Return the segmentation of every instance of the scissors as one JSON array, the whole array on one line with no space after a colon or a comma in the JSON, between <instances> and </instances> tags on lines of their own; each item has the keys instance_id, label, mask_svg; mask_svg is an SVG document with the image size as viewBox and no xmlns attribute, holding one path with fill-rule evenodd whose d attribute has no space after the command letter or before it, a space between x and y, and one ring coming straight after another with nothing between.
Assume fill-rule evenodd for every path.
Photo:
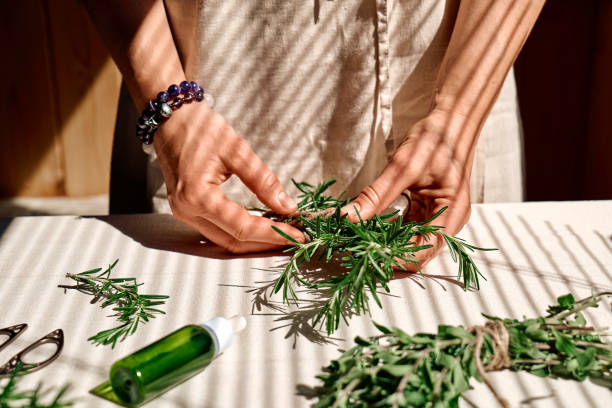
<instances>
[{"instance_id":1,"label":"scissors","mask_svg":"<svg viewBox=\"0 0 612 408\"><path fill-rule=\"evenodd\" d=\"M5 364L0 367L0 378L9 376L15 372L18 367L26 374L39 370L50 364L58 357L62 350L64 342L64 338L62 329L57 329L31 344L14 356ZM32 351L45 344L54 344L56 347L54 354L44 361L35 363L28 363L23 361L23 357ZM27 329L28 325L24 323L0 329L0 335L6 335L9 337L0 346L0 352L9 345Z\"/></svg>"}]
</instances>

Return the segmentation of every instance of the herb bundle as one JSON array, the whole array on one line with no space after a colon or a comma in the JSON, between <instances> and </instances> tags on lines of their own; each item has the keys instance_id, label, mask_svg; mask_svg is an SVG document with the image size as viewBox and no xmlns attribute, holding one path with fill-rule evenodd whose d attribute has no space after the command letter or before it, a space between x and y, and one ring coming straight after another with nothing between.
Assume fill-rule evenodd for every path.
<instances>
[{"instance_id":1,"label":"herb bundle","mask_svg":"<svg viewBox=\"0 0 612 408\"><path fill-rule=\"evenodd\" d=\"M287 222L300 228L310 239L304 245L275 227L277 232L294 244L284 252L294 252L284 271L277 280L272 292L276 293L282 290L283 302L289 305L291 301L297 304L298 298L293 287L294 281L311 289L328 289L329 298L313 321L313 325L322 324L329 335L339 327L341 318L348 324L347 318L349 311L358 315L370 312L368 291L380 308L381 304L377 291L378 284L389 293L388 283L394 276L394 268L406 269L405 264L418 264L414 257L416 252L433 247L429 244L417 245L416 240L419 236L427 242L433 234L441 235L449 248L452 259L459 264L458 279L462 280L466 290L473 286L479 290L479 276L484 278L468 253L475 250L490 250L470 245L461 239L444 233L441 226L427 225L437 218L446 208L442 209L428 220L420 222L402 220L397 211L383 216L376 215L367 221L360 218L359 223L353 223L340 214L340 210L350 200L326 196L325 192L336 180L331 180L316 186L305 183L294 183L301 193L297 213L289 217L266 214L273 218ZM340 264L347 272L320 282L313 282L300 271L300 265L317 256L327 262L340 257Z\"/></svg>"},{"instance_id":2,"label":"herb bundle","mask_svg":"<svg viewBox=\"0 0 612 408\"><path fill-rule=\"evenodd\" d=\"M60 408L74 405L72 401L63 401L62 399L70 385L63 386L55 395L49 404L44 404L40 402L44 395L48 393L48 390L43 391L40 384L33 390L22 391L17 389L19 378L25 373L19 365L13 372L4 385L0 387L0 408Z\"/></svg>"},{"instance_id":3,"label":"herb bundle","mask_svg":"<svg viewBox=\"0 0 612 408\"><path fill-rule=\"evenodd\" d=\"M412 336L397 328L390 329L376 324L382 334L368 339L355 338L356 346L345 352L324 369L325 373L316 377L323 381L323 386L319 388L319 401L314 407L457 407L460 396L470 388L469 381L471 377L485 381L503 407L507 405L488 382L485 372L508 368L515 371L526 371L542 377L564 378L582 381L587 378L600 385L612 389L612 344L605 342L601 337L610 334L588 325L582 313L584 309L595 307L612 293L606 291L576 302L571 294L558 298L558 305L549 307L547 316L522 320L506 319L484 315L488 320L486 325L466 329L461 326L439 326L437 334L419 333Z\"/></svg>"},{"instance_id":4,"label":"herb bundle","mask_svg":"<svg viewBox=\"0 0 612 408\"><path fill-rule=\"evenodd\" d=\"M76 282L75 286L58 285L65 289L74 289L93 296L90 303L94 304L103 299L100 308L106 308L113 305L112 310L117 313L112 315L121 323L117 326L100 332L87 339L97 345L110 345L113 349L118 341L123 341L129 335L135 334L140 322L146 323L157 314L166 314L155 306L163 305L170 296L162 295L140 294L137 289L143 284L137 282L135 278L111 278L111 272L119 260L115 260L107 269L98 268L75 274L69 273L65 275Z\"/></svg>"}]
</instances>

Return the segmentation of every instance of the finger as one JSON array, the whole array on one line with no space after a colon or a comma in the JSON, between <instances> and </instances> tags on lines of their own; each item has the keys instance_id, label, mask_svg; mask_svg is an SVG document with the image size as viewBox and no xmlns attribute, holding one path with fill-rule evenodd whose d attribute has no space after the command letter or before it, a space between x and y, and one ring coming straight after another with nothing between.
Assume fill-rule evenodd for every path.
<instances>
[{"instance_id":1,"label":"finger","mask_svg":"<svg viewBox=\"0 0 612 408\"><path fill-rule=\"evenodd\" d=\"M469 198L469 191L466 189L457 193L459 194L452 199L446 198L442 198L434 199L431 210L426 213L427 218L431 218L435 214L442 210L445 206L447 208L434 220L429 224L439 225L444 227L442 231L449 235L454 235L458 233L468 221L471 212L471 208Z\"/></svg>"},{"instance_id":2,"label":"finger","mask_svg":"<svg viewBox=\"0 0 612 408\"><path fill-rule=\"evenodd\" d=\"M274 245L287 245L292 243L271 228L274 226L299 242L305 242L305 238L302 232L284 223L275 222L267 218L250 215L245 208L228 199L217 185L208 184L204 187L200 187L197 191L183 191L178 195L179 205L187 209L187 213L191 216L200 216L223 230L235 239L244 242L248 241L266 243Z\"/></svg>"},{"instance_id":3,"label":"finger","mask_svg":"<svg viewBox=\"0 0 612 408\"><path fill-rule=\"evenodd\" d=\"M247 242L239 241L231 236L221 229L212 223L200 217L194 217L184 221L196 229L210 241L234 254L239 254L277 250L284 246L274 245L266 243L252 242Z\"/></svg>"},{"instance_id":4,"label":"finger","mask_svg":"<svg viewBox=\"0 0 612 408\"><path fill-rule=\"evenodd\" d=\"M410 219L416 221L422 221L429 218L447 206L445 211L430 223L437 225L444 226L442 231L450 235L454 235L458 233L467 222L471 211L469 203L468 192L466 188L465 192L460 192L456 199L452 200L446 199L439 199L433 200L433 206L426 205L431 200L421 200L418 194L413 194L413 201L412 206L424 206L424 212L418 209L414 210L411 206L411 213L424 215L423 219ZM426 264L439 254L444 247L445 243L443 237L439 234L435 234L426 240L422 237L417 237L416 241L417 245L432 245L432 248L425 249L417 252L414 259L418 262L418 267L414 264L408 265L406 270L414 272L418 271L418 268L424 268Z\"/></svg>"},{"instance_id":5,"label":"finger","mask_svg":"<svg viewBox=\"0 0 612 408\"><path fill-rule=\"evenodd\" d=\"M247 142L240 138L237 138L231 149L225 164L229 171L238 176L241 180L258 198L263 203L275 212L282 214L289 214L297 211L297 203L286 193L277 177L259 158L250 147Z\"/></svg>"},{"instance_id":6,"label":"finger","mask_svg":"<svg viewBox=\"0 0 612 408\"><path fill-rule=\"evenodd\" d=\"M434 235L429 238L429 240L426 240L421 237L417 237L415 241L417 245L432 245L431 248L421 250L415 253L413 259L418 263L412 263L404 264L406 268L405 271L410 272L417 272L422 271L429 262L430 261L437 256L444 246L445 243L442 237L438 235Z\"/></svg>"},{"instance_id":7,"label":"finger","mask_svg":"<svg viewBox=\"0 0 612 408\"><path fill-rule=\"evenodd\" d=\"M383 170L381 175L371 184L363 189L356 199L342 208L342 214L346 213L350 221L357 222L358 218L355 212L355 207L361 217L365 219L372 217L376 213L381 213L391 205L396 198L412 183L412 176L404 171L402 167L397 162L393 161Z\"/></svg>"}]
</instances>

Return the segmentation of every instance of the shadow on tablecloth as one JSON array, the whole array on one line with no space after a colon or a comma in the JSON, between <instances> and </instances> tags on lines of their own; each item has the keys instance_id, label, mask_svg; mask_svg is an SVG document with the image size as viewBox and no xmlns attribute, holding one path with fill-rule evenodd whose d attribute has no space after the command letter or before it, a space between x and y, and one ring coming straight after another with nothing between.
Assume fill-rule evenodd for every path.
<instances>
[{"instance_id":1,"label":"shadow on tablecloth","mask_svg":"<svg viewBox=\"0 0 612 408\"><path fill-rule=\"evenodd\" d=\"M110 225L122 233L148 248L216 259L257 258L282 255L281 251L275 251L252 254L231 254L224 249L205 239L200 233L187 225L177 220L171 214L131 214L129 215L120 215L85 217L83 218L95 218Z\"/></svg>"}]
</instances>

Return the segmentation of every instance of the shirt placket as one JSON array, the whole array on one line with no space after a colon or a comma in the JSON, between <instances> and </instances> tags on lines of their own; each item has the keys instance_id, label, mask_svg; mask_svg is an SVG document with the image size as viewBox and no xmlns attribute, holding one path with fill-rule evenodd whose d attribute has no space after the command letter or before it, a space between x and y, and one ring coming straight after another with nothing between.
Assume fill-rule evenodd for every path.
<instances>
[{"instance_id":1,"label":"shirt placket","mask_svg":"<svg viewBox=\"0 0 612 408\"><path fill-rule=\"evenodd\" d=\"M387 155L390 156L395 152L395 142L392 136L392 91L390 88L390 54L389 31L389 2L386 0L376 0L376 23L377 69L378 95L380 110L380 128L384 137Z\"/></svg>"}]
</instances>

